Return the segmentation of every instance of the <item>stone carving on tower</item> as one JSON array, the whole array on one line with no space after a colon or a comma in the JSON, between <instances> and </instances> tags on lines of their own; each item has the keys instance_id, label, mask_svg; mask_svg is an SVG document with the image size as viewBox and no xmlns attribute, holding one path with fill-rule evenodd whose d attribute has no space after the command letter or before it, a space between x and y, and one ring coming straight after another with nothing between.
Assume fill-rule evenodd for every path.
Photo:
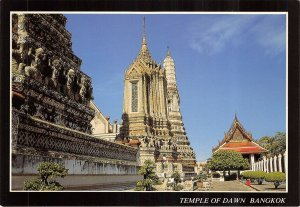
<instances>
[{"instance_id":1,"label":"stone carving on tower","mask_svg":"<svg viewBox=\"0 0 300 207\"><path fill-rule=\"evenodd\" d=\"M27 174L34 164L30 164L31 168L26 168L25 164L19 165L18 160L28 160L35 163L39 160L58 158L65 164L64 159L75 163L77 159L89 162L92 166L103 162L108 163L122 162L136 169L137 161L137 149L93 137L91 120L95 117L95 109L89 104L93 98L91 78L80 70L81 60L72 52L71 35L65 27L67 19L63 14L33 14L13 13L12 18L12 61L11 65L12 77L12 156L13 173L23 172ZM91 172L96 172L95 168ZM82 172L76 170L72 172Z\"/></svg>"},{"instance_id":2,"label":"stone carving on tower","mask_svg":"<svg viewBox=\"0 0 300 207\"><path fill-rule=\"evenodd\" d=\"M176 170L180 172L186 177L194 174L195 158L195 154L190 146L184 130L180 110L179 96L176 84L174 61L168 54L163 66L156 63L153 59L147 46L145 27L145 20L144 18L142 41L142 45L137 57L129 66L125 72L124 83L124 93L122 123L121 133L117 139L117 141L125 143L135 143L140 148L140 158L141 164L148 159L155 161L157 166L156 173L160 176L169 177Z\"/></svg>"},{"instance_id":3,"label":"stone carving on tower","mask_svg":"<svg viewBox=\"0 0 300 207\"><path fill-rule=\"evenodd\" d=\"M12 19L12 51L13 93L22 95L23 98L20 110L25 113L53 123L62 125L70 128L76 130L90 134L91 132L91 126L90 122L94 116L94 110L89 107L89 103L92 98L92 93L91 78L89 77L80 70L81 60L73 54L71 47L71 34L65 29L66 19L63 15L41 14L21 14L13 14ZM20 98L22 96L13 96Z\"/></svg>"}]
</instances>

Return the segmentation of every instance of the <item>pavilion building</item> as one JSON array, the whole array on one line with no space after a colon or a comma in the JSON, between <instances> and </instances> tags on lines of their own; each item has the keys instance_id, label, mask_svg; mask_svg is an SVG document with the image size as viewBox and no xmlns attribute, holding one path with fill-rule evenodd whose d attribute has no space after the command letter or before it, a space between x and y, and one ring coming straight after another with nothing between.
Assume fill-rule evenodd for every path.
<instances>
[{"instance_id":1,"label":"pavilion building","mask_svg":"<svg viewBox=\"0 0 300 207\"><path fill-rule=\"evenodd\" d=\"M217 147L213 148L213 153L214 153L220 150L233 150L237 152L240 152L243 156L243 157L248 159L251 165L251 166L257 161L261 154L267 152L267 150L262 147L253 140L252 134L246 131L238 119L236 115L231 126L227 133L224 134L224 136L223 140L219 143Z\"/></svg>"}]
</instances>

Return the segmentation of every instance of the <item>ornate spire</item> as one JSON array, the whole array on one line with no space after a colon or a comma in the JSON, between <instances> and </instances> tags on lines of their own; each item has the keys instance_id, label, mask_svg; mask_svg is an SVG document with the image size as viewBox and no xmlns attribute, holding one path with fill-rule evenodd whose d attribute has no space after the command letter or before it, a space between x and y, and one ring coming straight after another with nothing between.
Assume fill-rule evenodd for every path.
<instances>
[{"instance_id":1,"label":"ornate spire","mask_svg":"<svg viewBox=\"0 0 300 207\"><path fill-rule=\"evenodd\" d=\"M145 46L147 49L146 35L146 30L145 19L145 15L143 18L143 29L142 42L142 46Z\"/></svg>"},{"instance_id":2,"label":"ornate spire","mask_svg":"<svg viewBox=\"0 0 300 207\"><path fill-rule=\"evenodd\" d=\"M235 112L234 122L239 122L237 116L237 114Z\"/></svg>"},{"instance_id":3,"label":"ornate spire","mask_svg":"<svg viewBox=\"0 0 300 207\"><path fill-rule=\"evenodd\" d=\"M166 72L166 76L168 87L175 87L176 89L176 79L175 64L173 58L171 57L169 45L168 47L166 56L164 60L163 67L164 67Z\"/></svg>"},{"instance_id":4,"label":"ornate spire","mask_svg":"<svg viewBox=\"0 0 300 207\"><path fill-rule=\"evenodd\" d=\"M142 27L143 31L142 40L142 46L138 55L137 59L141 59L147 63L147 64L152 63L150 64L156 65L155 61L153 60L152 59L151 55L147 47L146 34L146 30L145 17L143 17L143 22Z\"/></svg>"},{"instance_id":5,"label":"ornate spire","mask_svg":"<svg viewBox=\"0 0 300 207\"><path fill-rule=\"evenodd\" d=\"M167 46L167 55L165 55L170 57L171 56L170 52L170 48L171 47Z\"/></svg>"}]
</instances>

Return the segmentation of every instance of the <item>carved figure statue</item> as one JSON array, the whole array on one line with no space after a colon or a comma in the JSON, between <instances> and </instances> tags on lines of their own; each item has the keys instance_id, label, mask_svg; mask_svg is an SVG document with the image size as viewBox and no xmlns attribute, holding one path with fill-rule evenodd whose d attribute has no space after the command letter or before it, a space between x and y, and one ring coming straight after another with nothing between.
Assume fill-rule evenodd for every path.
<instances>
[{"instance_id":1,"label":"carved figure statue","mask_svg":"<svg viewBox=\"0 0 300 207\"><path fill-rule=\"evenodd\" d=\"M27 55L28 57L28 50L27 52L24 48L24 43L18 43L17 45L17 49L12 49L12 56L14 61L18 64L14 70L18 72L20 74L24 74L24 68L26 65L25 63L27 59L28 61Z\"/></svg>"},{"instance_id":2,"label":"carved figure statue","mask_svg":"<svg viewBox=\"0 0 300 207\"><path fill-rule=\"evenodd\" d=\"M54 59L52 62L51 66L52 72L51 80L52 80L53 87L57 90L59 90L60 86L60 84L58 80L59 75L60 73L61 67L62 67L59 59Z\"/></svg>"},{"instance_id":3,"label":"carved figure statue","mask_svg":"<svg viewBox=\"0 0 300 207\"><path fill-rule=\"evenodd\" d=\"M23 43L27 42L28 34L26 30L27 26L27 20L25 14L18 14L18 33L17 31L18 35L18 43Z\"/></svg>"},{"instance_id":4,"label":"carved figure statue","mask_svg":"<svg viewBox=\"0 0 300 207\"><path fill-rule=\"evenodd\" d=\"M84 75L82 75L81 78L81 87L79 92L80 98L81 96L81 100L84 104L86 102L87 88L88 84L88 80L86 76Z\"/></svg>"},{"instance_id":5,"label":"carved figure statue","mask_svg":"<svg viewBox=\"0 0 300 207\"><path fill-rule=\"evenodd\" d=\"M149 145L151 146L149 147L154 147L154 144L153 139L150 139Z\"/></svg>"},{"instance_id":6,"label":"carved figure statue","mask_svg":"<svg viewBox=\"0 0 300 207\"><path fill-rule=\"evenodd\" d=\"M28 54L28 56L31 60L31 65L25 67L25 75L33 78L39 81L43 80L42 79L41 75L41 71L43 66L44 58L46 58L45 55L44 50L41 48L36 49L35 51L35 55L32 54L32 50L30 47Z\"/></svg>"},{"instance_id":7,"label":"carved figure statue","mask_svg":"<svg viewBox=\"0 0 300 207\"><path fill-rule=\"evenodd\" d=\"M67 89L67 93L69 97L73 97L73 88L75 77L75 73L74 69L69 69L67 75L67 83L66 85Z\"/></svg>"},{"instance_id":8,"label":"carved figure statue","mask_svg":"<svg viewBox=\"0 0 300 207\"><path fill-rule=\"evenodd\" d=\"M87 96L88 100L89 100L93 99L93 95L92 97L93 92L93 88L90 79L87 84Z\"/></svg>"}]
</instances>

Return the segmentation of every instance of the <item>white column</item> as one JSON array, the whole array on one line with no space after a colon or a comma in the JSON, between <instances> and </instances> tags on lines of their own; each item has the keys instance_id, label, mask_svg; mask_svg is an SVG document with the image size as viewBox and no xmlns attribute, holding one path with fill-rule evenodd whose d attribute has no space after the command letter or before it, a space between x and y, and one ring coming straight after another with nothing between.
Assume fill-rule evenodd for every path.
<instances>
[{"instance_id":1,"label":"white column","mask_svg":"<svg viewBox=\"0 0 300 207\"><path fill-rule=\"evenodd\" d=\"M271 156L270 161L270 172L273 172L273 158Z\"/></svg>"},{"instance_id":2,"label":"white column","mask_svg":"<svg viewBox=\"0 0 300 207\"><path fill-rule=\"evenodd\" d=\"M279 170L279 172L282 172L282 156L280 153L278 156L278 162L279 166L278 164Z\"/></svg>"},{"instance_id":3,"label":"white column","mask_svg":"<svg viewBox=\"0 0 300 207\"><path fill-rule=\"evenodd\" d=\"M266 161L266 172L269 172L269 158L267 158Z\"/></svg>"},{"instance_id":4,"label":"white column","mask_svg":"<svg viewBox=\"0 0 300 207\"><path fill-rule=\"evenodd\" d=\"M252 154L250 155L251 169L254 170L254 154Z\"/></svg>"},{"instance_id":5,"label":"white column","mask_svg":"<svg viewBox=\"0 0 300 207\"><path fill-rule=\"evenodd\" d=\"M274 170L276 173L277 169L277 156L275 154L274 159Z\"/></svg>"},{"instance_id":6,"label":"white column","mask_svg":"<svg viewBox=\"0 0 300 207\"><path fill-rule=\"evenodd\" d=\"M285 152L283 156L284 156L284 167L285 171L283 172L287 173L287 153Z\"/></svg>"},{"instance_id":7,"label":"white column","mask_svg":"<svg viewBox=\"0 0 300 207\"><path fill-rule=\"evenodd\" d=\"M266 164L267 166L266 160L266 156L263 156L263 171L267 172L267 169Z\"/></svg>"}]
</instances>

